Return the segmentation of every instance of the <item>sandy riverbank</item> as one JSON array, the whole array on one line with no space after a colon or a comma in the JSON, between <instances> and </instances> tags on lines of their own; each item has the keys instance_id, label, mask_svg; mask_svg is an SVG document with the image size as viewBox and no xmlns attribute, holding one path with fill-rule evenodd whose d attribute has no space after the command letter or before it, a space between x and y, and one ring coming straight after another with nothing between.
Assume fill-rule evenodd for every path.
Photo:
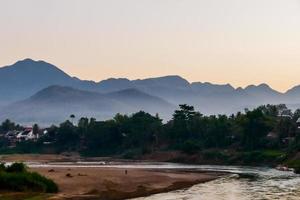
<instances>
[{"instance_id":1,"label":"sandy riverbank","mask_svg":"<svg viewBox=\"0 0 300 200\"><path fill-rule=\"evenodd\" d=\"M160 170L115 168L111 167L107 168L96 168L87 166L79 168L74 167L70 166L62 167L56 167L31 168L30 170L41 174L53 180L58 184L60 191L57 195L50 197L50 199L107 199L105 200L114 199L125 199L143 196L147 196L151 194L166 192L174 190L186 188L199 183L213 180L222 175L220 173L204 172L197 172L174 170ZM2 155L0 157L1 161L10 162L39 162L43 163L60 162L80 160L83 159L76 155L69 156L63 155ZM92 160L99 160L96 158L89 158Z\"/></svg>"},{"instance_id":2,"label":"sandy riverbank","mask_svg":"<svg viewBox=\"0 0 300 200\"><path fill-rule=\"evenodd\" d=\"M70 166L64 167L52 167L33 168L29 170L37 172L53 180L59 185L60 193L49 198L53 200L59 200L72 199L76 200L87 199L91 200L95 199L99 200L103 199L108 200L114 200L125 199L143 196L185 188L201 183L213 180L221 176L223 174L210 172L197 172L177 170L162 170L114 168L96 168L87 166L78 168ZM73 157L58 155L9 155L0 157L2 161L11 162L19 161L28 162L52 162L73 161L79 158L73 156Z\"/></svg>"},{"instance_id":3,"label":"sandy riverbank","mask_svg":"<svg viewBox=\"0 0 300 200\"><path fill-rule=\"evenodd\" d=\"M31 170L39 173L54 180L58 185L60 189L59 194L50 199L124 199L150 195L151 194L165 192L189 187L195 184L204 182L216 179L221 174L211 173L198 173L178 171L155 170L129 169L105 168L91 168L87 167L81 168L32 168ZM127 170L127 175L125 171L125 170Z\"/></svg>"}]
</instances>

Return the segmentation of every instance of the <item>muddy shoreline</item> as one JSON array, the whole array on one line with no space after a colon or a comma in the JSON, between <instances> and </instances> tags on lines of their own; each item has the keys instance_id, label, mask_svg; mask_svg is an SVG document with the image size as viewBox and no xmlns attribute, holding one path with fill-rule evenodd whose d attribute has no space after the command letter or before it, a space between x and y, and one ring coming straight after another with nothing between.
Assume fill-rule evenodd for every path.
<instances>
[{"instance_id":1,"label":"muddy shoreline","mask_svg":"<svg viewBox=\"0 0 300 200\"><path fill-rule=\"evenodd\" d=\"M47 198L53 200L67 200L71 199L78 200L91 200L95 199L100 200L117 200L148 196L154 194L167 192L175 190L188 188L194 185L214 180L224 175L224 173L214 172L202 172L190 170L170 169L142 169L122 168L122 166L117 168L109 167L93 167L85 166L78 168L71 165L60 167L50 165L45 167L31 167L30 170L41 174L55 181L58 185L60 190L59 193ZM0 157L2 162L38 162L42 163L83 161L82 158L75 156L53 155L5 155ZM89 158L88 161L102 161L109 162L110 158ZM137 161L125 161L125 164L133 164L138 163ZM120 159L118 162L122 162Z\"/></svg>"},{"instance_id":2,"label":"muddy shoreline","mask_svg":"<svg viewBox=\"0 0 300 200\"><path fill-rule=\"evenodd\" d=\"M58 185L60 189L59 193L51 198L49 199L95 199L99 200L103 199L108 200L118 200L146 196L153 194L167 192L190 187L196 184L203 183L209 181L214 180L222 175L221 173L205 172L198 172L178 170L167 170L133 169L111 168L92 168L86 167L82 168L72 168L71 166L67 168L47 168L49 167L41 168L31 168L30 170L37 172L55 181Z\"/></svg>"}]
</instances>

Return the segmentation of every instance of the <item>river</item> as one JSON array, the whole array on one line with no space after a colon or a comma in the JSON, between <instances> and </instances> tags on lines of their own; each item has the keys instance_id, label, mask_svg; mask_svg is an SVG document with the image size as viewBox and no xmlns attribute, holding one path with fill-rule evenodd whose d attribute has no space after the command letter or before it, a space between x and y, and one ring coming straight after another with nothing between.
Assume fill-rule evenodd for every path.
<instances>
[{"instance_id":1,"label":"river","mask_svg":"<svg viewBox=\"0 0 300 200\"><path fill-rule=\"evenodd\" d=\"M167 193L159 194L147 197L134 199L137 200L300 200L300 176L295 174L292 172L284 172L269 168L236 167L224 166L199 166L199 169L203 170L222 171L231 172L232 174L226 176L216 180L202 184L196 185L188 189L175 191Z\"/></svg>"},{"instance_id":2,"label":"river","mask_svg":"<svg viewBox=\"0 0 300 200\"><path fill-rule=\"evenodd\" d=\"M188 165L168 163L131 162L127 163L103 162L77 162L63 163L58 163L45 164L35 163L26 163L30 166L39 167L47 167L51 166L60 167L66 167L70 166L75 167L109 167L122 168L163 169L182 169L196 171L209 171L228 172L230 173L214 181L196 185L190 188L183 190L174 191L167 193L158 194L147 197L133 199L136 200L300 200L300 175L297 175L292 172L279 171L271 168L255 167L222 166L206 165Z\"/></svg>"}]
</instances>

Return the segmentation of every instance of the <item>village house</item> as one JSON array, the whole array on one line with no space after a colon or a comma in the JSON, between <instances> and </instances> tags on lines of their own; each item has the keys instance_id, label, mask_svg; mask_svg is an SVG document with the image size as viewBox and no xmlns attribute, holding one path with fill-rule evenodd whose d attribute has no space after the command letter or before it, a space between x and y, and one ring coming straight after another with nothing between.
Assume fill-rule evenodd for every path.
<instances>
[{"instance_id":1,"label":"village house","mask_svg":"<svg viewBox=\"0 0 300 200\"><path fill-rule=\"evenodd\" d=\"M39 134L35 134L33 133L33 129L31 128L25 128L25 130L21 131L16 137L18 142L19 141L35 140L37 140L39 136Z\"/></svg>"},{"instance_id":2,"label":"village house","mask_svg":"<svg viewBox=\"0 0 300 200\"><path fill-rule=\"evenodd\" d=\"M296 121L297 125L297 127L300 131L300 118Z\"/></svg>"},{"instance_id":3,"label":"village house","mask_svg":"<svg viewBox=\"0 0 300 200\"><path fill-rule=\"evenodd\" d=\"M13 131L9 131L3 136L6 138L10 140L16 139L17 134L18 135L20 131L12 130Z\"/></svg>"},{"instance_id":4,"label":"village house","mask_svg":"<svg viewBox=\"0 0 300 200\"><path fill-rule=\"evenodd\" d=\"M20 131L16 130L12 130L7 132L4 136L7 139L12 143L24 141L34 141L38 140L41 136L47 134L47 131L43 130L39 130L38 133L34 133L33 128L31 127L27 127Z\"/></svg>"}]
</instances>

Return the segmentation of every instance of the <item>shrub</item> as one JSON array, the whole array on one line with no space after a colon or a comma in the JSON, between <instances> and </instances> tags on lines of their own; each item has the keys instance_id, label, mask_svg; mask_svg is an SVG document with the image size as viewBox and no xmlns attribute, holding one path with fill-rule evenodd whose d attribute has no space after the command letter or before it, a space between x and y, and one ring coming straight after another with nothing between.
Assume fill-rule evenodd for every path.
<instances>
[{"instance_id":1,"label":"shrub","mask_svg":"<svg viewBox=\"0 0 300 200\"><path fill-rule=\"evenodd\" d=\"M223 152L219 150L207 150L209 151L204 151L202 152L204 159L216 161L226 162L225 163L229 160L229 156Z\"/></svg>"},{"instance_id":2,"label":"shrub","mask_svg":"<svg viewBox=\"0 0 300 200\"><path fill-rule=\"evenodd\" d=\"M20 163L15 163L10 166L6 167L6 169L4 165L4 170L0 171L0 188L5 190L9 190L21 192L29 191L32 192L39 192L54 193L58 192L58 188L56 184L51 180L37 173L29 172L26 170L26 166L24 164Z\"/></svg>"},{"instance_id":3,"label":"shrub","mask_svg":"<svg viewBox=\"0 0 300 200\"><path fill-rule=\"evenodd\" d=\"M122 156L122 158L127 159L134 159L142 155L143 153L142 154L142 149L131 149L125 152L124 153Z\"/></svg>"},{"instance_id":4,"label":"shrub","mask_svg":"<svg viewBox=\"0 0 300 200\"><path fill-rule=\"evenodd\" d=\"M300 160L298 159L294 159L296 160L290 160L287 162L286 163L290 168L294 168L295 172L295 173L300 174Z\"/></svg>"},{"instance_id":5,"label":"shrub","mask_svg":"<svg viewBox=\"0 0 300 200\"><path fill-rule=\"evenodd\" d=\"M267 164L265 163L272 164L278 164L285 160L286 159L286 155L284 152L273 150L264 150L260 151L254 151L246 152L242 153L240 160L245 164Z\"/></svg>"},{"instance_id":6,"label":"shrub","mask_svg":"<svg viewBox=\"0 0 300 200\"><path fill-rule=\"evenodd\" d=\"M22 163L13 163L13 164L7 167L6 170L8 172L15 173L19 173L26 172L26 166Z\"/></svg>"},{"instance_id":7,"label":"shrub","mask_svg":"<svg viewBox=\"0 0 300 200\"><path fill-rule=\"evenodd\" d=\"M2 172L6 170L6 167L4 163L0 163L0 172Z\"/></svg>"},{"instance_id":8,"label":"shrub","mask_svg":"<svg viewBox=\"0 0 300 200\"><path fill-rule=\"evenodd\" d=\"M193 154L201 150L201 146L197 141L193 140L188 140L184 142L180 148L182 152L183 151L185 153L189 154Z\"/></svg>"}]
</instances>

